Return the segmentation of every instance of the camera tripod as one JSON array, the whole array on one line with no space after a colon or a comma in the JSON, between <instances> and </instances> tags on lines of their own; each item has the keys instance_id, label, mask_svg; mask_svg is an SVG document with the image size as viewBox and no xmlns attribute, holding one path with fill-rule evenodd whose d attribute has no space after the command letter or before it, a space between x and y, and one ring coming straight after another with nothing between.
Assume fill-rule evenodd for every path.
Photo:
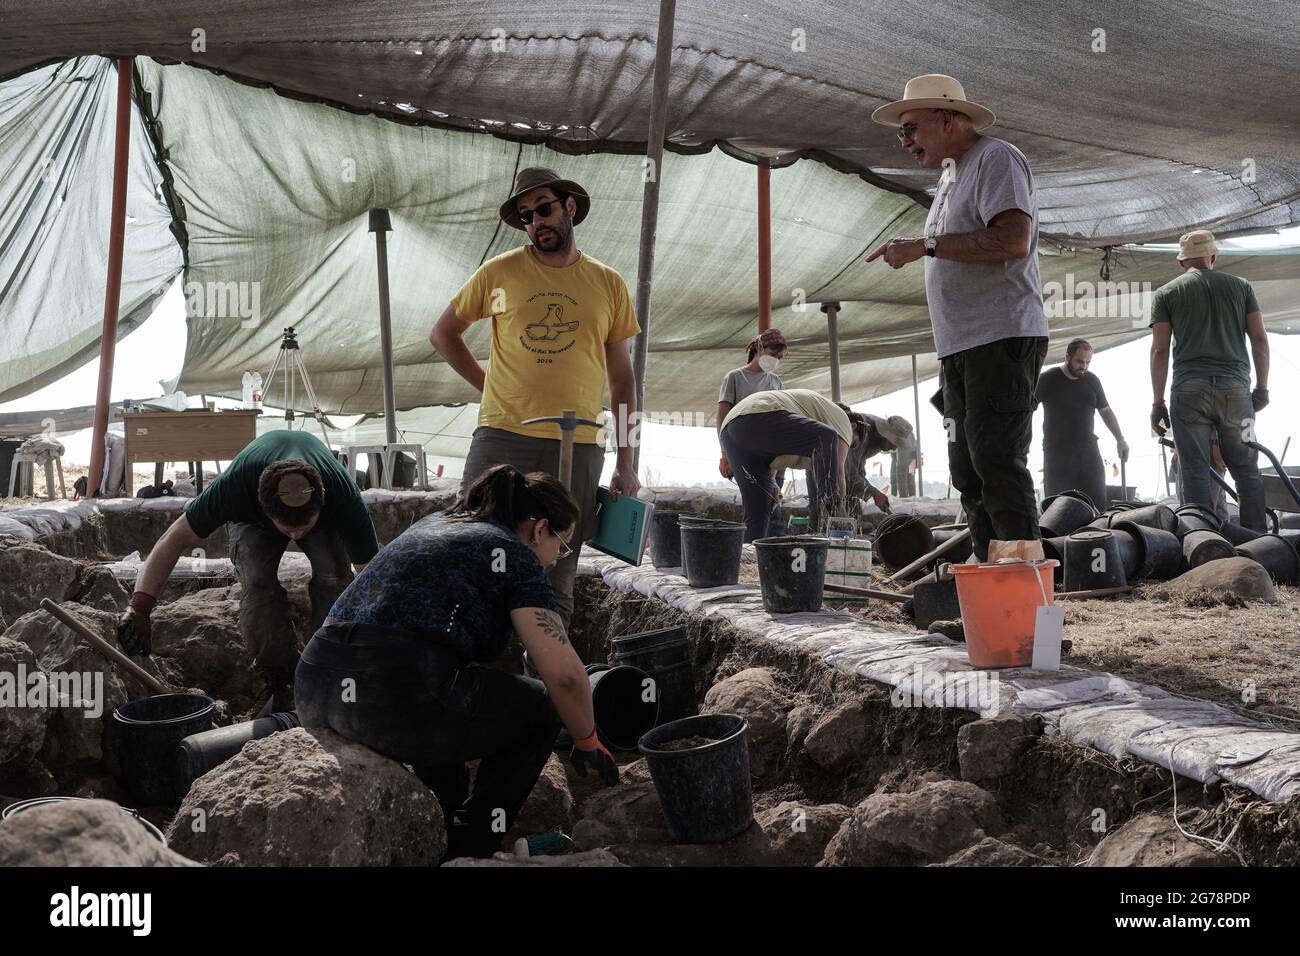
<instances>
[{"instance_id":1,"label":"camera tripod","mask_svg":"<svg viewBox=\"0 0 1300 956\"><path fill-rule=\"evenodd\" d=\"M326 427L324 414L319 404L300 350L294 328L286 327L280 348L267 375L263 392L264 401L270 398L277 372L283 371L285 400L284 404L287 427L291 430L296 417L295 408L295 376L300 376L304 391L311 405L313 416L319 423L326 446L332 450Z\"/></svg>"}]
</instances>

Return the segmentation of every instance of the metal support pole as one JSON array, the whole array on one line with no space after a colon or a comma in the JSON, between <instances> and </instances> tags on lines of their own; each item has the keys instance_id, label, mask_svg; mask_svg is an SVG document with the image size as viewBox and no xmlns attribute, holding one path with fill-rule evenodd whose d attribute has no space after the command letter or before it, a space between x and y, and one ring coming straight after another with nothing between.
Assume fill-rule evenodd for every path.
<instances>
[{"instance_id":1,"label":"metal support pole","mask_svg":"<svg viewBox=\"0 0 1300 956\"><path fill-rule=\"evenodd\" d=\"M105 457L105 436L107 428L119 313L125 225L133 66L133 58L117 59L118 75L115 132L115 143L107 270L100 349L99 375L92 431L91 457L87 497L99 495Z\"/></svg>"},{"instance_id":2,"label":"metal support pole","mask_svg":"<svg viewBox=\"0 0 1300 956\"><path fill-rule=\"evenodd\" d=\"M380 208L371 210L369 214L369 231L375 234L377 262L382 362L383 366L383 393L387 444L397 444L397 438L393 358L392 350L391 319L386 235L392 228L388 209Z\"/></svg>"},{"instance_id":3,"label":"metal support pole","mask_svg":"<svg viewBox=\"0 0 1300 956\"><path fill-rule=\"evenodd\" d=\"M758 282L758 330L760 334L771 327L771 220L770 197L770 168L761 164L758 168L757 186Z\"/></svg>"},{"instance_id":4,"label":"metal support pole","mask_svg":"<svg viewBox=\"0 0 1300 956\"><path fill-rule=\"evenodd\" d=\"M821 305L820 309L827 317L830 358L829 362L832 400L837 403L841 402L840 357L837 318L841 306L839 302L826 302Z\"/></svg>"},{"instance_id":5,"label":"metal support pole","mask_svg":"<svg viewBox=\"0 0 1300 956\"><path fill-rule=\"evenodd\" d=\"M635 341L634 368L637 413L643 413L645 402L645 379L648 355L651 295L663 149L667 120L668 97L675 15L675 0L660 0L660 8L645 173L635 313L642 328ZM630 411L614 408L614 422L621 441L631 440L632 423L626 419ZM638 429L633 451L633 470L639 472L641 446Z\"/></svg>"},{"instance_id":6,"label":"metal support pole","mask_svg":"<svg viewBox=\"0 0 1300 956\"><path fill-rule=\"evenodd\" d=\"M914 397L914 431L916 446L917 461L916 476L916 492L918 497L924 497L923 473L921 459L921 422L919 408L919 388L917 370L917 358L914 353L911 358L912 368L912 378Z\"/></svg>"}]
</instances>

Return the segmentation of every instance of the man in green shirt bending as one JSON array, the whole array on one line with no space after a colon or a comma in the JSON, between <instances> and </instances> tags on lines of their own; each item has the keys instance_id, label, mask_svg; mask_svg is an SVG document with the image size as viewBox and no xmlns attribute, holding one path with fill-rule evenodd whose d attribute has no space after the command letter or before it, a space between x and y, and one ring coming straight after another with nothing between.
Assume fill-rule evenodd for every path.
<instances>
[{"instance_id":1,"label":"man in green shirt bending","mask_svg":"<svg viewBox=\"0 0 1300 956\"><path fill-rule=\"evenodd\" d=\"M1269 345L1261 311L1249 281L1213 271L1218 250L1212 233L1198 229L1181 237L1178 260L1185 273L1161 287L1153 297L1151 371L1154 399L1150 424L1160 436L1171 424L1182 475L1184 501L1212 508L1209 473L1212 436L1218 431L1220 453L1235 482L1239 498L1241 525L1259 532L1265 531L1264 491L1257 465L1257 452L1245 443L1254 441L1254 415L1268 404ZM1166 409L1164 394L1170 356L1171 338L1174 370L1170 409ZM1251 389L1250 357L1254 361L1256 388Z\"/></svg>"},{"instance_id":2,"label":"man in green shirt bending","mask_svg":"<svg viewBox=\"0 0 1300 956\"><path fill-rule=\"evenodd\" d=\"M320 440L302 431L276 430L260 436L244 448L227 469L194 500L160 538L144 563L128 608L119 621L117 635L122 648L134 655L150 654L150 614L179 557L223 524L227 526L230 556L242 589L239 616L240 633L267 685L269 711L291 710L293 678L298 659L297 642L290 622L287 594L277 579L280 561L291 539L309 559L313 571L309 587L313 630L320 628L336 598L379 550L374 528L356 483Z\"/></svg>"}]
</instances>

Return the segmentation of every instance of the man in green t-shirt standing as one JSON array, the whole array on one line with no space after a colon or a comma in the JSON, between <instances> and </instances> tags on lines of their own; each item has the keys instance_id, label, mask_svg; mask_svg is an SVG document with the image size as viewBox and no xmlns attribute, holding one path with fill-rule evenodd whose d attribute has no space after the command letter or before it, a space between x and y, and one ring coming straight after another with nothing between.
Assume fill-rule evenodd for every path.
<instances>
[{"instance_id":1,"label":"man in green t-shirt standing","mask_svg":"<svg viewBox=\"0 0 1300 956\"><path fill-rule=\"evenodd\" d=\"M295 541L311 563L312 630L319 629L336 599L379 549L374 527L356 483L321 441L303 431L275 430L256 438L239 453L227 469L194 499L157 542L141 569L129 606L118 623L118 642L129 654L150 654L150 614L179 557L223 524L227 526L230 556L242 589L239 616L240 633L266 683L269 711L291 710L293 678L299 653L290 620L287 594L277 578L280 561L290 541Z\"/></svg>"},{"instance_id":2,"label":"man in green t-shirt standing","mask_svg":"<svg viewBox=\"0 0 1300 956\"><path fill-rule=\"evenodd\" d=\"M1239 498L1241 525L1259 532L1265 531L1264 492L1257 465L1257 452L1245 443L1254 441L1254 415L1268 404L1269 345L1261 311L1250 283L1241 278L1213 271L1218 250L1212 233L1198 229L1181 237L1178 260L1185 273L1160 288L1153 297L1151 371L1154 400L1151 415L1152 429L1161 436L1171 424L1182 475L1184 501L1212 507L1209 474L1212 435L1218 432L1220 453L1235 482ZM1170 409L1166 409L1164 394L1170 356L1171 336L1174 371ZM1256 386L1252 391L1247 339L1255 368Z\"/></svg>"}]
</instances>

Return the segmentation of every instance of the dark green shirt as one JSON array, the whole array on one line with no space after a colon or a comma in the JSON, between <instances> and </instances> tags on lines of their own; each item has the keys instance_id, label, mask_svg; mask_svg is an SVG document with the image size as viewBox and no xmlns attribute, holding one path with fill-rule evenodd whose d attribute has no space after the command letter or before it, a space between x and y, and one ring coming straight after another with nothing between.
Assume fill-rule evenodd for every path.
<instances>
[{"instance_id":1,"label":"dark green shirt","mask_svg":"<svg viewBox=\"0 0 1300 956\"><path fill-rule=\"evenodd\" d=\"M324 502L318 525L336 531L342 540L352 564L367 564L379 550L375 530L357 485L320 440L304 431L276 430L259 436L240 452L225 471L202 491L185 509L192 531L205 538L228 521L252 523L270 529L275 528L259 505L257 495L258 481L263 470L276 461L294 459L310 464L320 472L324 485Z\"/></svg>"},{"instance_id":2,"label":"dark green shirt","mask_svg":"<svg viewBox=\"0 0 1300 956\"><path fill-rule=\"evenodd\" d=\"M1246 316L1260 310L1253 289L1247 280L1227 274L1204 269L1191 269L1155 291L1152 301L1151 323L1168 322L1172 327L1173 386L1188 379L1212 376L1230 376L1241 380L1248 388L1251 384L1250 360L1247 347Z\"/></svg>"}]
</instances>

